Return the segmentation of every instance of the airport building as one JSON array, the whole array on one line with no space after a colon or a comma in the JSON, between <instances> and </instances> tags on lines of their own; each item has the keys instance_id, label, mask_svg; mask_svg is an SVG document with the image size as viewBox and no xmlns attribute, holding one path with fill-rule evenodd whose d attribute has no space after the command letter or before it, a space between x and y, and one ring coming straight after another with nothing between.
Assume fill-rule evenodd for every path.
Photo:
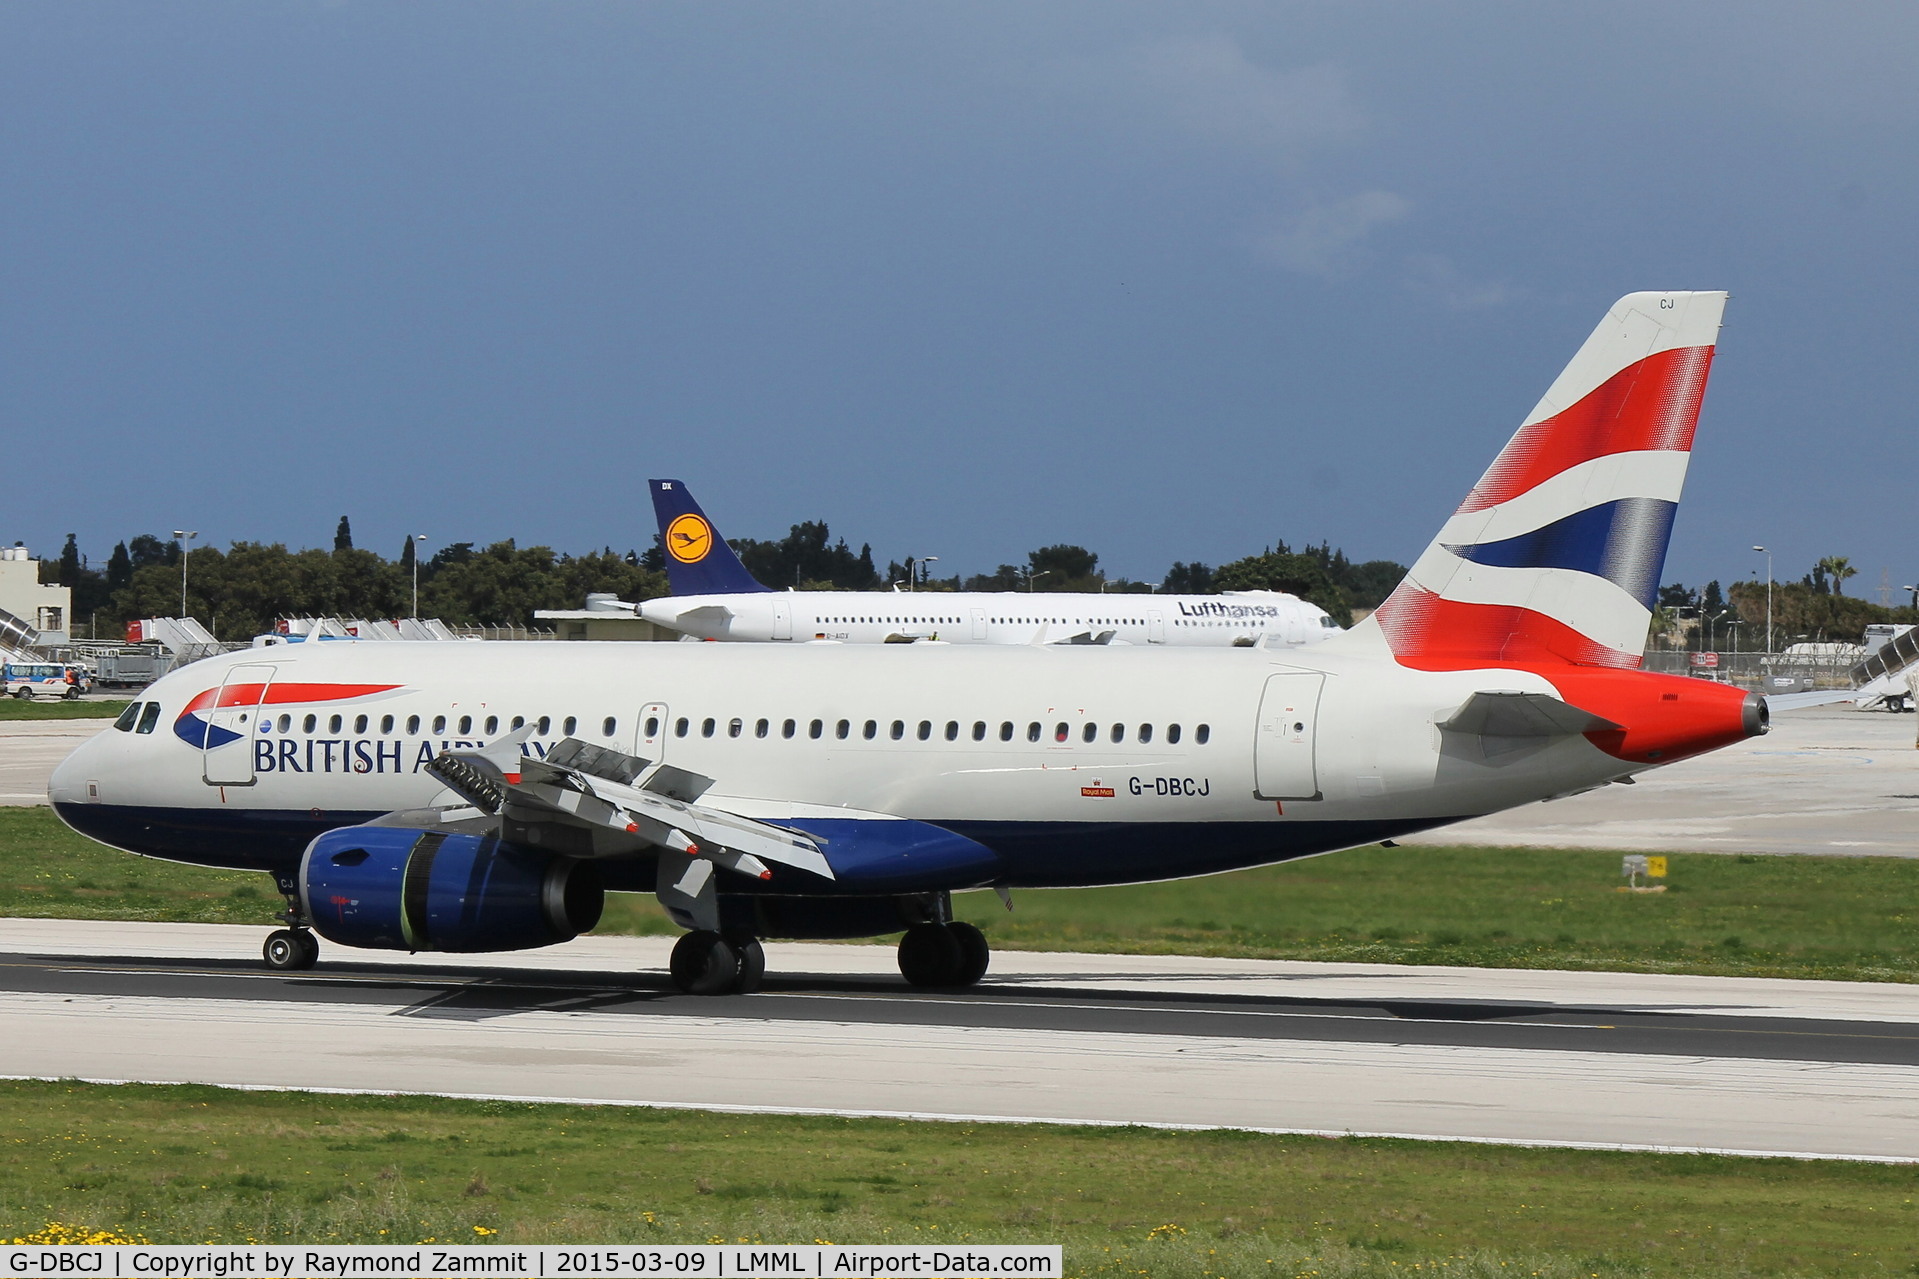
<instances>
[{"instance_id":1,"label":"airport building","mask_svg":"<svg viewBox=\"0 0 1919 1279\"><path fill-rule=\"evenodd\" d=\"M41 562L33 558L25 545L17 545L0 549L0 609L38 633L38 643L45 645L62 645L69 641L71 593L68 587L40 584Z\"/></svg>"}]
</instances>

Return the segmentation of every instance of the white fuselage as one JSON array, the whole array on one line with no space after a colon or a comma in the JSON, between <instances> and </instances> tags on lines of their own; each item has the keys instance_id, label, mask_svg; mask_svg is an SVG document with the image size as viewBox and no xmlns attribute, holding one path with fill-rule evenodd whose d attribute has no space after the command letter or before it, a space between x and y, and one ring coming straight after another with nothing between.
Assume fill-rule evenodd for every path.
<instances>
[{"instance_id":1,"label":"white fuselage","mask_svg":"<svg viewBox=\"0 0 1919 1279\"><path fill-rule=\"evenodd\" d=\"M1604 783L1640 769L1575 736L1491 760L1449 748L1438 725L1479 689L1554 693L1544 676L1512 669L1422 672L1397 665L1358 635L1296 653L1263 647L1154 653L1140 648L526 643L303 646L237 653L185 666L148 689L130 723L87 742L56 770L49 795L69 824L119 847L181 860L284 871L314 833L385 812L452 801L423 767L440 750L477 745L530 723L535 756L566 735L715 778L705 802L766 821L825 815L930 821L963 832L1001 852L1012 884L1104 883L1178 877L1351 846ZM267 689L265 705L217 706L222 684Z\"/></svg>"},{"instance_id":2,"label":"white fuselage","mask_svg":"<svg viewBox=\"0 0 1919 1279\"><path fill-rule=\"evenodd\" d=\"M824 640L861 644L937 639L947 643L1013 645L1082 642L1185 647L1222 647L1261 639L1294 647L1316 643L1339 630L1323 609L1288 593L1255 591L1203 596L1005 592L854 592L770 591L739 594L660 597L640 604L640 615L653 623L702 639L751 642Z\"/></svg>"}]
</instances>

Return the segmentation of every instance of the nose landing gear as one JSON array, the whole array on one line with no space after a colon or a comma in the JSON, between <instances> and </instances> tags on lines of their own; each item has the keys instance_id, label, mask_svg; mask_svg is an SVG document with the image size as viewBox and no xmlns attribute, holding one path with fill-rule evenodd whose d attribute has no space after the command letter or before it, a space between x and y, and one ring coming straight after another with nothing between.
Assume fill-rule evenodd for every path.
<instances>
[{"instance_id":1,"label":"nose landing gear","mask_svg":"<svg viewBox=\"0 0 1919 1279\"><path fill-rule=\"evenodd\" d=\"M312 968L319 957L320 947L303 914L297 888L291 880L278 880L277 885L287 902L287 909L274 915L288 926L270 933L263 946L263 960L268 968L278 971L299 971Z\"/></svg>"},{"instance_id":2,"label":"nose landing gear","mask_svg":"<svg viewBox=\"0 0 1919 1279\"><path fill-rule=\"evenodd\" d=\"M267 938L263 947L263 958L268 968L283 971L295 971L309 969L317 962L320 950L318 941L310 931L304 928L275 930Z\"/></svg>"}]
</instances>

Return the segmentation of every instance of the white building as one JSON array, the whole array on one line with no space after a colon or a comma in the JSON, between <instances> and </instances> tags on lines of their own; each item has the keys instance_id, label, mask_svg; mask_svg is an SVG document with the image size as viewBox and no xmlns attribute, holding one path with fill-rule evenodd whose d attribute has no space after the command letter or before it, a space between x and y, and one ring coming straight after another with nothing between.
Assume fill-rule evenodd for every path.
<instances>
[{"instance_id":1,"label":"white building","mask_svg":"<svg viewBox=\"0 0 1919 1279\"><path fill-rule=\"evenodd\" d=\"M48 645L68 644L72 593L68 587L39 584L40 562L32 558L26 546L17 545L12 547L0 547L0 610L12 615L39 633L39 642Z\"/></svg>"}]
</instances>

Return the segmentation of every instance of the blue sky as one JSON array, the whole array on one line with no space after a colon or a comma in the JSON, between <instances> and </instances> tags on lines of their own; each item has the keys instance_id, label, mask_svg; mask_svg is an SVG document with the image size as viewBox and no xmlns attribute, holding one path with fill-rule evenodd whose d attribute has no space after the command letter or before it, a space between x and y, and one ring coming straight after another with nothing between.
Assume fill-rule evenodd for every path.
<instances>
[{"instance_id":1,"label":"blue sky","mask_svg":"<svg viewBox=\"0 0 1919 1279\"><path fill-rule=\"evenodd\" d=\"M1907 5L1630 4L978 4L16 3L0 11L0 426L14 461L0 534L51 555L70 530L94 558L141 530L324 546L346 512L361 544L396 555L404 538L626 549L651 537L646 477L683 477L730 534L767 537L815 517L887 558L938 554L943 570L981 572L1053 541L1088 545L1111 573L1157 578L1174 558L1222 562L1284 538L1410 562L1614 297L1639 288L1729 288L1733 295L1666 575L1693 583L1763 571L1760 541L1789 578L1826 553L1852 556L1861 595L1919 574L1907 507L1919 465L1914 309L1919 303L1919 10Z\"/></svg>"}]
</instances>

